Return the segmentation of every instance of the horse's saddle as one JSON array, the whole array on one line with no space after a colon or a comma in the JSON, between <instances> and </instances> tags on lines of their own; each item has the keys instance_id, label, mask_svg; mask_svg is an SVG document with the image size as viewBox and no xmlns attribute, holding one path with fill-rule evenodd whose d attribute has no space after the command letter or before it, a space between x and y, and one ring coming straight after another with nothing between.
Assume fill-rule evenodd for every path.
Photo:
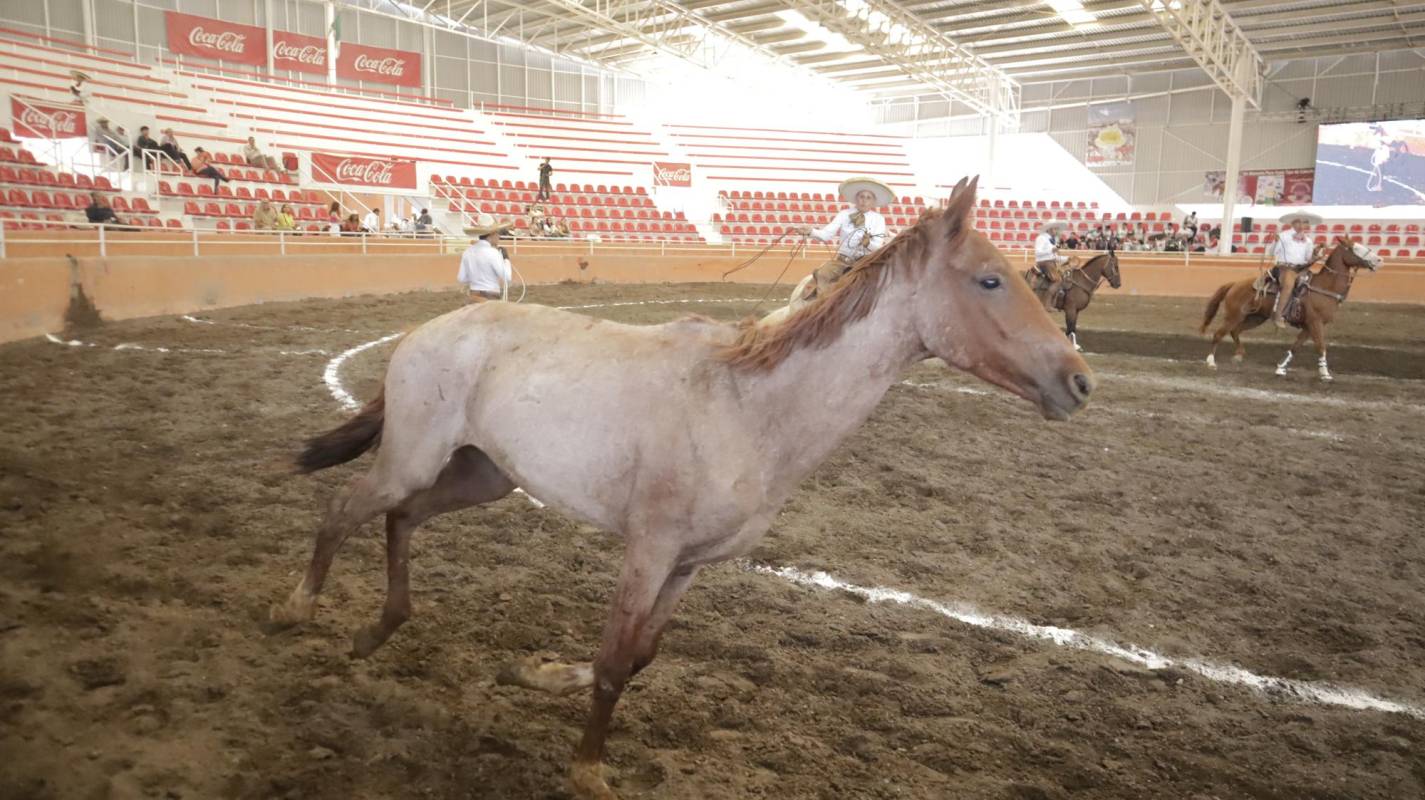
<instances>
[{"instance_id":1,"label":"horse's saddle","mask_svg":"<svg viewBox=\"0 0 1425 800\"><path fill-rule=\"evenodd\" d=\"M1253 288L1257 295L1274 294L1278 292L1280 284L1278 279L1273 270L1268 270L1261 273L1255 280L1253 284Z\"/></svg>"},{"instance_id":2,"label":"horse's saddle","mask_svg":"<svg viewBox=\"0 0 1425 800\"><path fill-rule=\"evenodd\" d=\"M1068 268L1062 275L1060 281L1056 286L1051 299L1051 304L1054 309L1060 311L1064 310L1069 289L1075 285L1073 278L1079 271L1078 266Z\"/></svg>"}]
</instances>

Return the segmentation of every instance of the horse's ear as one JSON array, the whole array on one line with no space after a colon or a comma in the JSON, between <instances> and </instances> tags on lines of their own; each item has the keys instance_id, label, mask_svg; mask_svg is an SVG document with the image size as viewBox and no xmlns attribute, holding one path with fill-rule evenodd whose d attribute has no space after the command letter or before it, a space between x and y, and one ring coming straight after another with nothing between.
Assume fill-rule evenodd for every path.
<instances>
[{"instance_id":1,"label":"horse's ear","mask_svg":"<svg viewBox=\"0 0 1425 800\"><path fill-rule=\"evenodd\" d=\"M961 179L953 189L944 217L948 225L947 238L954 238L971 225L971 215L975 204L978 180L978 176L971 178L967 176Z\"/></svg>"}]
</instances>

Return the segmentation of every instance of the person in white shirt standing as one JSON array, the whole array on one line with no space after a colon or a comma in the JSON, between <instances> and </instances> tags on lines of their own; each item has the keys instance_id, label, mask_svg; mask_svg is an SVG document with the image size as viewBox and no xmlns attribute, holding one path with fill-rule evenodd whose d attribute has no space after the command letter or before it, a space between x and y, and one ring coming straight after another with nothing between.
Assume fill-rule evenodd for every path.
<instances>
[{"instance_id":1,"label":"person in white shirt standing","mask_svg":"<svg viewBox=\"0 0 1425 800\"><path fill-rule=\"evenodd\" d=\"M467 302L474 303L504 299L508 296L508 290L512 275L512 265L499 248L500 236L512 227L509 223L497 221L486 212L476 216L474 228L467 229L478 239L462 254L457 280L468 290Z\"/></svg>"},{"instance_id":2,"label":"person in white shirt standing","mask_svg":"<svg viewBox=\"0 0 1425 800\"><path fill-rule=\"evenodd\" d=\"M867 177L855 177L842 182L838 191L840 197L854 205L841 211L826 225L820 228L804 226L792 230L822 242L828 242L840 237L836 257L814 270L814 284L809 286L803 299L809 300L817 296L824 296L834 282L847 272L859 259L883 246L889 239L884 217L874 209L893 203L896 195L891 188L879 180Z\"/></svg>"},{"instance_id":3,"label":"person in white shirt standing","mask_svg":"<svg viewBox=\"0 0 1425 800\"><path fill-rule=\"evenodd\" d=\"M1285 328L1282 313L1295 285L1298 274L1320 258L1322 249L1314 243L1308 232L1309 226L1321 224L1322 219L1316 215L1304 212L1295 212L1282 217L1281 221L1290 225L1292 229L1279 235L1270 251L1274 264L1270 274L1278 281L1279 291L1273 307L1271 318L1274 325L1279 328Z\"/></svg>"},{"instance_id":4,"label":"person in white shirt standing","mask_svg":"<svg viewBox=\"0 0 1425 800\"><path fill-rule=\"evenodd\" d=\"M361 228L363 232L370 234L376 234L381 232L381 209L377 207L368 210L361 223Z\"/></svg>"}]
</instances>

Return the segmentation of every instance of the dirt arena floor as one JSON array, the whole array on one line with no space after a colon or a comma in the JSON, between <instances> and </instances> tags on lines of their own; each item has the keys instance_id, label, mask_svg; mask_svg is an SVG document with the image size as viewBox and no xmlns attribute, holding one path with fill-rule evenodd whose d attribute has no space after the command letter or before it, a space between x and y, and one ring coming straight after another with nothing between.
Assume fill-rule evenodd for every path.
<instances>
[{"instance_id":1,"label":"dirt arena floor","mask_svg":"<svg viewBox=\"0 0 1425 800\"><path fill-rule=\"evenodd\" d=\"M1070 423L1047 424L1025 403L933 362L917 367L793 499L749 562L707 569L684 601L657 662L634 681L618 710L609 749L615 787L627 798L1133 798L1417 798L1425 796L1425 714L1356 710L1213 680L1179 665L1155 668L990 627L971 627L923 606L870 601L851 591L795 585L751 565L822 570L851 585L898 589L929 600L1293 680L1351 687L1421 710L1425 700L1425 309L1352 303L1333 329L1335 384L1319 384L1309 351L1285 380L1270 374L1285 335L1264 329L1249 335L1249 362L1205 371L1197 301L1136 298L1102 295L1080 321L1101 387L1091 407ZM285 471L298 442L344 418L322 375L333 356L456 307L456 294L426 294L268 305L107 325L72 335L86 347L35 340L0 346L0 351L0 798L568 798L563 774L587 711L587 697L555 698L495 684L500 666L524 657L591 658L621 556L616 540L518 497L429 522L414 539L415 617L368 661L347 658L351 632L375 619L384 595L384 546L374 524L345 545L313 625L268 637L259 624L305 569L319 507L368 460L303 479ZM729 285L536 286L528 299L616 320L652 324L694 311L730 321L749 311L761 288ZM351 355L337 376L358 399L372 395L392 344Z\"/></svg>"}]
</instances>

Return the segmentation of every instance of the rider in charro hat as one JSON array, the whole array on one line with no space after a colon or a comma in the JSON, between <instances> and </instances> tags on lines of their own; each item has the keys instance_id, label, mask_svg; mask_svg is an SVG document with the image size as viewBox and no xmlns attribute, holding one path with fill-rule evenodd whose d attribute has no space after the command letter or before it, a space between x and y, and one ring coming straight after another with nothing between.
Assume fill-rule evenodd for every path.
<instances>
[{"instance_id":1,"label":"rider in charro hat","mask_svg":"<svg viewBox=\"0 0 1425 800\"><path fill-rule=\"evenodd\" d=\"M1068 258L1057 253L1056 233L1067 229L1067 223L1062 221L1049 221L1044 224L1035 240L1035 269L1044 280L1043 286L1050 286L1060 280L1058 267L1066 263Z\"/></svg>"},{"instance_id":2,"label":"rider in charro hat","mask_svg":"<svg viewBox=\"0 0 1425 800\"><path fill-rule=\"evenodd\" d=\"M1280 234L1270 250L1274 264L1270 275L1278 281L1279 291L1270 317L1277 328L1283 328L1282 312L1290 297L1299 273L1321 258L1323 248L1315 244L1308 231L1309 226L1322 223L1322 218L1306 212L1293 212L1282 217L1280 221L1291 225L1291 230Z\"/></svg>"},{"instance_id":3,"label":"rider in charro hat","mask_svg":"<svg viewBox=\"0 0 1425 800\"><path fill-rule=\"evenodd\" d=\"M828 242L839 236L840 240L836 256L814 271L815 284L808 291L804 299L824 295L831 285L851 268L861 258L885 244L889 239L884 217L874 209L893 203L896 195L884 182L868 177L855 177L842 182L839 187L839 196L853 205L840 211L828 224L820 228L805 226L793 230L819 241Z\"/></svg>"}]
</instances>

